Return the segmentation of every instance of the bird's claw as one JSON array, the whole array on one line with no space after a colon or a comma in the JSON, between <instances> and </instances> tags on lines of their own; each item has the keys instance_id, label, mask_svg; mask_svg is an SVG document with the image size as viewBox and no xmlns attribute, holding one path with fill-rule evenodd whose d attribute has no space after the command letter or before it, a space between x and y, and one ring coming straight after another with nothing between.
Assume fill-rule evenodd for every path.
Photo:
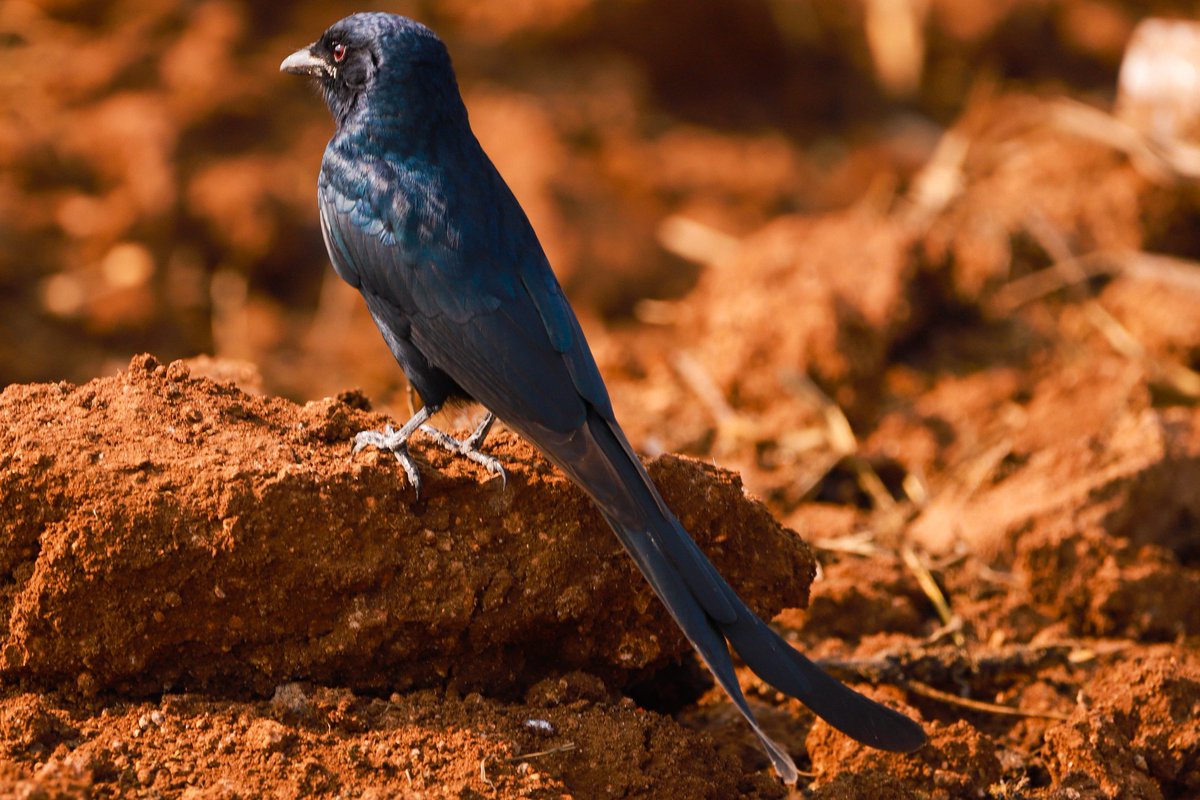
<instances>
[{"instance_id":1,"label":"bird's claw","mask_svg":"<svg viewBox=\"0 0 1200 800\"><path fill-rule=\"evenodd\" d=\"M356 454L368 447L372 447L383 450L394 450L397 445L404 447L404 442L395 442L396 430L390 425L386 425L383 431L366 430L355 433L352 453Z\"/></svg>"},{"instance_id":2,"label":"bird's claw","mask_svg":"<svg viewBox=\"0 0 1200 800\"><path fill-rule=\"evenodd\" d=\"M414 491L415 497L419 498L421 486L421 479L415 463L408 451L407 444L407 436L401 437L393 427L389 425L382 431L367 430L358 432L354 437L354 442L352 452L356 454L366 448L371 447L391 452L398 461Z\"/></svg>"},{"instance_id":3,"label":"bird's claw","mask_svg":"<svg viewBox=\"0 0 1200 800\"><path fill-rule=\"evenodd\" d=\"M421 479L415 463L407 451L407 447L392 450L396 458L399 462L414 492L414 499L419 499L421 488Z\"/></svg>"},{"instance_id":4,"label":"bird's claw","mask_svg":"<svg viewBox=\"0 0 1200 800\"><path fill-rule=\"evenodd\" d=\"M507 488L507 474L501 463L496 457L485 454L477 450L469 449L459 450L460 454L481 465L485 468L492 477L500 477L502 482L502 488Z\"/></svg>"},{"instance_id":5,"label":"bird's claw","mask_svg":"<svg viewBox=\"0 0 1200 800\"><path fill-rule=\"evenodd\" d=\"M502 480L502 489L507 487L507 474L498 458L479 451L478 446L486 435L486 429L482 430L483 435L475 434L461 441L452 436L429 425L421 425L421 431L430 437L442 447L452 453L466 458L484 467L492 477L499 476Z\"/></svg>"}]
</instances>

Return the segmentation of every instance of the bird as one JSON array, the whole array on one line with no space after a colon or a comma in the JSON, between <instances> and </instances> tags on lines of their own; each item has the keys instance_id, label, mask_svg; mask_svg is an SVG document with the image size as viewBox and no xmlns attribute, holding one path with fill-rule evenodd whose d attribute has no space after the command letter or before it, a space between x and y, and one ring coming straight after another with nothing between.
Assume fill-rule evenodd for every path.
<instances>
[{"instance_id":1,"label":"bird","mask_svg":"<svg viewBox=\"0 0 1200 800\"><path fill-rule=\"evenodd\" d=\"M335 273L361 293L367 309L423 406L398 428L355 434L354 452L370 446L393 453L417 494L422 480L407 443L418 431L503 479L503 465L481 449L496 418L533 444L589 496L692 646L757 736L779 777L791 785L799 776L792 757L759 725L738 683L729 647L766 683L801 702L834 727L865 745L893 752L911 752L927 742L923 728L912 719L847 687L791 646L746 606L667 507L616 419L610 397L580 325L524 211L474 135L446 45L429 27L401 15L376 12L353 14L332 24L316 41L285 57L279 70L313 79L334 118L335 130L323 154L317 185L320 227ZM460 440L431 426L428 420L442 408L455 403L478 403L486 412L475 431Z\"/></svg>"}]
</instances>

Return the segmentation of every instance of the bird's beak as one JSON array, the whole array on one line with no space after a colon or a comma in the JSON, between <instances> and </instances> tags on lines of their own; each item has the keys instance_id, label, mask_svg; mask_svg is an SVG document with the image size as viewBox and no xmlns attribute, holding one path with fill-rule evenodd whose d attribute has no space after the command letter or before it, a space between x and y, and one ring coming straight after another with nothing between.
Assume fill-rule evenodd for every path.
<instances>
[{"instance_id":1,"label":"bird's beak","mask_svg":"<svg viewBox=\"0 0 1200 800\"><path fill-rule=\"evenodd\" d=\"M308 45L296 51L283 60L280 66L280 71L293 74L315 76L325 73L329 68L327 63L312 53L313 45Z\"/></svg>"}]
</instances>

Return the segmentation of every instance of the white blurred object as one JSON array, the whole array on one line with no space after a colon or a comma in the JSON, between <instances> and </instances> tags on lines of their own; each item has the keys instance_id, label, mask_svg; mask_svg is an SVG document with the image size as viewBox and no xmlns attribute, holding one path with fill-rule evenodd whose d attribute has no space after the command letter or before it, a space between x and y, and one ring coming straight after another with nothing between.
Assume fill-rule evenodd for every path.
<instances>
[{"instance_id":1,"label":"white blurred object","mask_svg":"<svg viewBox=\"0 0 1200 800\"><path fill-rule=\"evenodd\" d=\"M919 89L925 60L925 42L924 29L928 11L928 0L868 0L866 5L865 28L867 41L879 83L892 97L910 97Z\"/></svg>"},{"instance_id":2,"label":"white blurred object","mask_svg":"<svg viewBox=\"0 0 1200 800\"><path fill-rule=\"evenodd\" d=\"M1128 43L1119 74L1116 114L1120 119L1153 138L1163 140L1200 138L1200 23L1184 20L1150 18L1138 23Z\"/></svg>"}]
</instances>

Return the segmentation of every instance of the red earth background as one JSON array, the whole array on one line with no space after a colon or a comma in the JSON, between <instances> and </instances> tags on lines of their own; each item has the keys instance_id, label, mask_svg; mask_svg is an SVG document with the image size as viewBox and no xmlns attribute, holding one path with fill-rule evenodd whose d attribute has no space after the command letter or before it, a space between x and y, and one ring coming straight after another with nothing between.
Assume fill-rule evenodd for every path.
<instances>
[{"instance_id":1,"label":"red earth background","mask_svg":"<svg viewBox=\"0 0 1200 800\"><path fill-rule=\"evenodd\" d=\"M737 588L795 643L844 679L923 720L932 743L914 756L881 755L854 744L743 670L756 710L806 772L795 793L810 797L1179 798L1200 795L1200 287L1195 86L1154 106L1117 91L1120 60L1140 19L1195 15L1195 4L1112 0L705 0L429 0L381 5L431 24L449 44L475 131L525 207L585 327L622 421L672 506ZM390 459L348 453L351 434L409 413L404 380L356 295L329 270L317 223L314 180L332 124L313 89L277 71L279 60L357 6L340 2L7 0L0 20L0 414L0 795L24 797L785 797L746 728L705 676L586 501L516 437L501 431L493 445L510 469L509 487L423 448L427 497L414 504Z\"/></svg>"}]
</instances>

